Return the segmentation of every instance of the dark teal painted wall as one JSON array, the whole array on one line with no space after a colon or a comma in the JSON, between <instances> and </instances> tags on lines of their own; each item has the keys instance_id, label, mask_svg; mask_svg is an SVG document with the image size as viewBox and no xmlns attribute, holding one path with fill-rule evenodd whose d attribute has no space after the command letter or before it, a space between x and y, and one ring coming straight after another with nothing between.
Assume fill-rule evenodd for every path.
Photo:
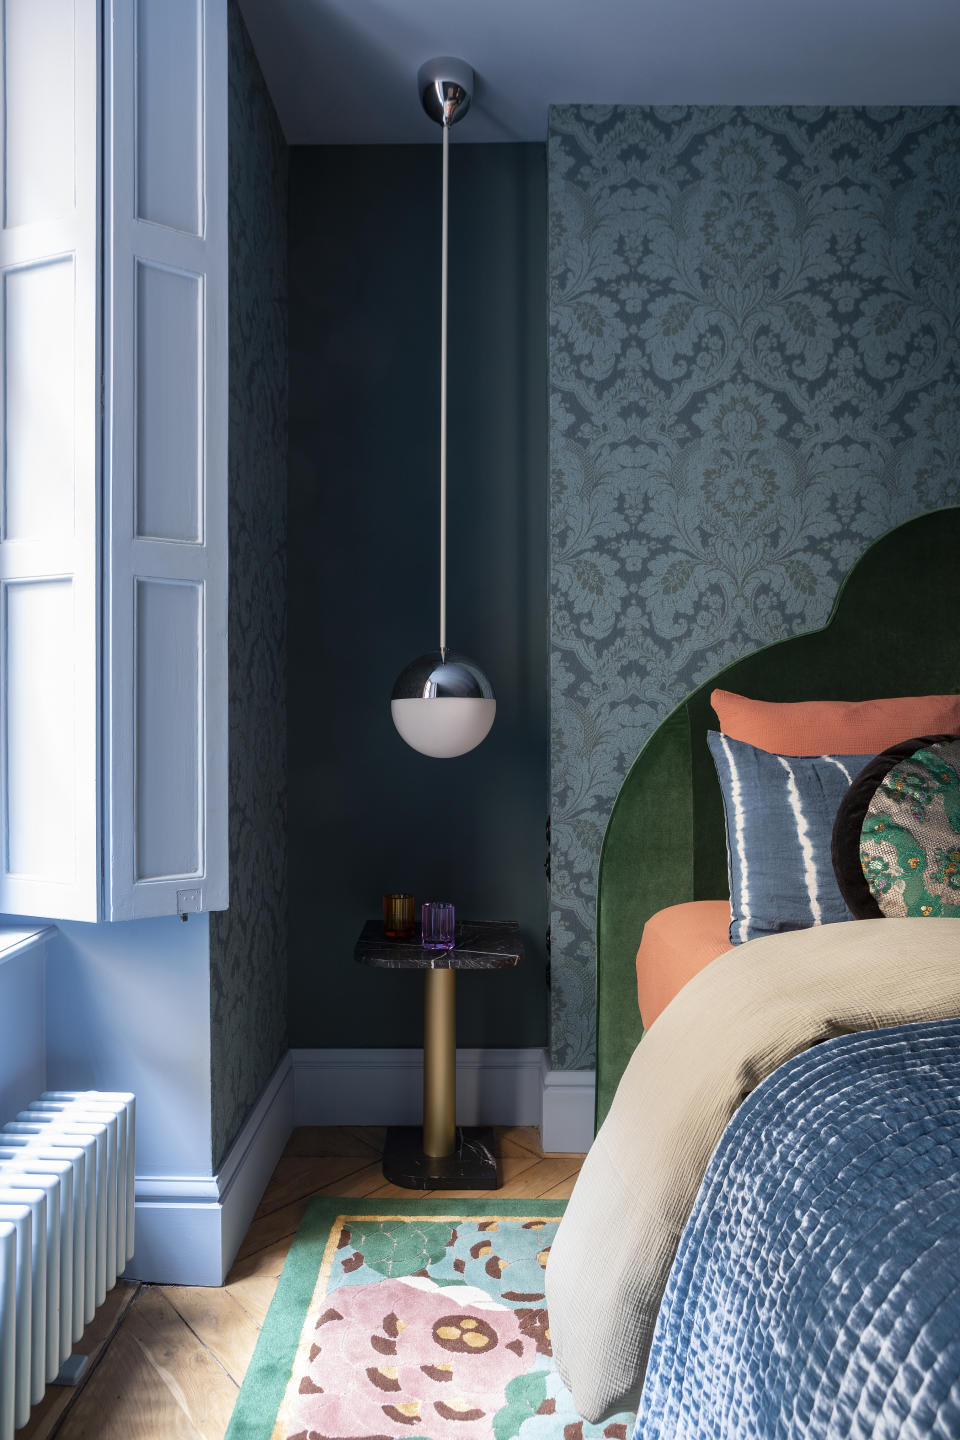
<instances>
[{"instance_id":1,"label":"dark teal painted wall","mask_svg":"<svg viewBox=\"0 0 960 1440\"><path fill-rule=\"evenodd\" d=\"M471 755L448 761L429 760L406 748L392 727L388 702L394 676L407 661L437 643L440 146L295 148L290 151L289 266L290 320L289 659L290 1043L295 1046L390 1046L422 1043L422 982L417 975L366 970L351 961L355 934L388 889L453 900L464 917L513 917L522 923L528 957L522 969L459 978L459 1044L468 1046L538 1046L546 1041L544 828L548 790L545 154L543 145L463 145L454 142L451 155L449 641L485 666L498 694L498 716L490 737Z\"/></svg>"}]
</instances>

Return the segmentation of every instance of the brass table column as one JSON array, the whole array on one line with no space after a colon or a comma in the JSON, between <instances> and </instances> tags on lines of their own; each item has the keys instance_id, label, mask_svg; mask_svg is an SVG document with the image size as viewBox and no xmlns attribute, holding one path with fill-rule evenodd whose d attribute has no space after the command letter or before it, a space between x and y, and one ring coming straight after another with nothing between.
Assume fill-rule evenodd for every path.
<instances>
[{"instance_id":1,"label":"brass table column","mask_svg":"<svg viewBox=\"0 0 960 1440\"><path fill-rule=\"evenodd\" d=\"M456 973L455 969L429 969L425 971L424 1016L423 1151L432 1158L452 1155L455 1146L456 1080L456 1046L455 989Z\"/></svg>"},{"instance_id":2,"label":"brass table column","mask_svg":"<svg viewBox=\"0 0 960 1440\"><path fill-rule=\"evenodd\" d=\"M489 1126L464 1127L456 1125L456 970L482 971L516 966L524 955L517 922L458 922L454 946L442 951L422 945L418 926L408 940L386 939L381 921L368 921L356 943L354 957L358 963L379 968L421 970L424 976L424 1031L423 1126L393 1125L387 1128L383 1158L383 1176L393 1184L410 1189L495 1189L501 1183L493 1131Z\"/></svg>"}]
</instances>

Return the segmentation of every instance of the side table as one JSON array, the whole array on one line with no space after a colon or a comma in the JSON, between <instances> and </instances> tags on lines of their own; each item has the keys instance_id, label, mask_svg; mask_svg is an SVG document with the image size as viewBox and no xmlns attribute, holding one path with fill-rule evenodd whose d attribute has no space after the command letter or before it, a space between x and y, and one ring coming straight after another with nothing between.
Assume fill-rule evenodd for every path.
<instances>
[{"instance_id":1,"label":"side table","mask_svg":"<svg viewBox=\"0 0 960 1440\"><path fill-rule=\"evenodd\" d=\"M524 955L517 922L465 922L456 926L454 947L447 949L426 949L420 942L419 925L410 941L387 940L380 921L368 921L355 946L354 961L379 968L423 970L424 974L424 1082L423 1127L388 1127L382 1169L389 1182L408 1188L478 1189L499 1187L499 1164L489 1127L456 1127L456 1034L455 989L456 971L503 968L517 965Z\"/></svg>"}]
</instances>

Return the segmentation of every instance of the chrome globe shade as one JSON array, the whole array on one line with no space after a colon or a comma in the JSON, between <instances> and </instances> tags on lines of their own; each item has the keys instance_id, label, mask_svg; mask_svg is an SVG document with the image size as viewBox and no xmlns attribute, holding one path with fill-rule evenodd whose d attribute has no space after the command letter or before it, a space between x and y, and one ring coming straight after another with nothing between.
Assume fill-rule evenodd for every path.
<instances>
[{"instance_id":1,"label":"chrome globe shade","mask_svg":"<svg viewBox=\"0 0 960 1440\"><path fill-rule=\"evenodd\" d=\"M490 682L479 666L469 658L447 649L428 652L409 663L398 675L391 695L391 713L396 728L405 742L420 753L436 758L451 758L469 752L485 738L494 722L496 702Z\"/></svg>"}]
</instances>

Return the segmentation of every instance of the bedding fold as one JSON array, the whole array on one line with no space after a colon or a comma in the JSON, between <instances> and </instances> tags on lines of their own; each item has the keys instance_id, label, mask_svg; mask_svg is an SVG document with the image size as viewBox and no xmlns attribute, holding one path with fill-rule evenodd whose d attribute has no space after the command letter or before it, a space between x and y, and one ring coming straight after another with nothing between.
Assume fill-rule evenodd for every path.
<instances>
[{"instance_id":1,"label":"bedding fold","mask_svg":"<svg viewBox=\"0 0 960 1440\"><path fill-rule=\"evenodd\" d=\"M614 1411L638 1407L658 1309L677 1247L711 1156L738 1105L777 1067L818 1043L840 1035L960 1016L960 920L882 919L822 926L753 940L717 958L675 997L637 1048L581 1172L551 1250L545 1281L553 1347L560 1372L583 1418L595 1423Z\"/></svg>"}]
</instances>

